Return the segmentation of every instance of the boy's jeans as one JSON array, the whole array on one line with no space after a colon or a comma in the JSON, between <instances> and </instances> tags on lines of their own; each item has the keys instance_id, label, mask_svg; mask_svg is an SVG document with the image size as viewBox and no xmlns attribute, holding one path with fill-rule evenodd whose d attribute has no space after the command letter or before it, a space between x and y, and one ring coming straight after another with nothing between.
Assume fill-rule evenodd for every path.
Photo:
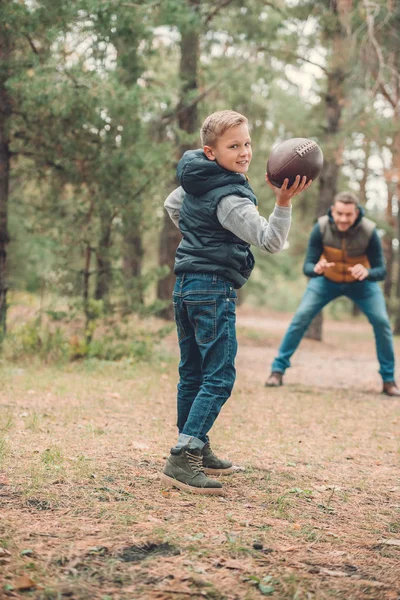
<instances>
[{"instance_id":1,"label":"boy's jeans","mask_svg":"<svg viewBox=\"0 0 400 600\"><path fill-rule=\"evenodd\" d=\"M205 443L209 432L223 405L230 396L235 381L236 373L234 364L237 350L235 303L237 296L232 284L220 277L209 274L185 274L177 277L173 295L174 308L181 358L179 366L180 380L178 386L177 404L178 416L177 425L180 433L195 437Z\"/></svg>"},{"instance_id":2,"label":"boy's jeans","mask_svg":"<svg viewBox=\"0 0 400 600\"><path fill-rule=\"evenodd\" d=\"M364 280L351 283L335 283L321 276L310 280L299 307L292 320L279 348L278 355L273 362L272 371L284 373L290 365L290 358L297 348L303 336L314 317L319 313L322 308L332 300L343 295L351 299L367 317L373 327L375 336L377 355L380 366L379 372L384 382L394 381L394 355L392 331L386 309L385 301L378 283Z\"/></svg>"}]
</instances>

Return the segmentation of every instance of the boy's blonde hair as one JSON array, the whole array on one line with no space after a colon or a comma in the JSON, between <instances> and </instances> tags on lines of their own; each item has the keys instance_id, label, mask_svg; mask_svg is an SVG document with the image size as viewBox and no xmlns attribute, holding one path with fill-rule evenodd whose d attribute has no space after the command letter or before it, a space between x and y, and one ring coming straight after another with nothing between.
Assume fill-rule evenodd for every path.
<instances>
[{"instance_id":1,"label":"boy's blonde hair","mask_svg":"<svg viewBox=\"0 0 400 600\"><path fill-rule=\"evenodd\" d=\"M203 146L214 146L220 136L221 136L230 128L244 123L248 124L248 119L241 114L232 110L225 110L219 111L213 113L206 118L200 130L201 142Z\"/></svg>"}]
</instances>

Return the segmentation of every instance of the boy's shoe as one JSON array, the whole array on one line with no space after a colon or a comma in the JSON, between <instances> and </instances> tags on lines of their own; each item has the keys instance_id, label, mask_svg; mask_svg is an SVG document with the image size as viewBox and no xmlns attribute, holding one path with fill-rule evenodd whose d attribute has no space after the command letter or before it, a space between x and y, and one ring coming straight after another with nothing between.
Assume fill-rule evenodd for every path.
<instances>
[{"instance_id":1,"label":"boy's shoe","mask_svg":"<svg viewBox=\"0 0 400 600\"><path fill-rule=\"evenodd\" d=\"M183 490L198 494L215 495L223 495L222 485L217 481L209 478L205 475L202 464L202 451L199 449L190 449L186 446L178 449L172 448L160 478L165 484L176 487Z\"/></svg>"},{"instance_id":2,"label":"boy's shoe","mask_svg":"<svg viewBox=\"0 0 400 600\"><path fill-rule=\"evenodd\" d=\"M202 463L204 471L207 475L223 475L231 473L237 470L230 461L219 459L214 453L211 448L209 440L207 441L202 450Z\"/></svg>"},{"instance_id":3,"label":"boy's shoe","mask_svg":"<svg viewBox=\"0 0 400 600\"><path fill-rule=\"evenodd\" d=\"M265 384L265 386L270 387L278 387L283 385L283 373L281 372L276 372L276 371L271 373Z\"/></svg>"},{"instance_id":4,"label":"boy's shoe","mask_svg":"<svg viewBox=\"0 0 400 600\"><path fill-rule=\"evenodd\" d=\"M399 397L400 395L400 390L397 385L395 381L391 381L393 382L384 382L383 384L383 388L382 392L387 395L390 396Z\"/></svg>"}]
</instances>

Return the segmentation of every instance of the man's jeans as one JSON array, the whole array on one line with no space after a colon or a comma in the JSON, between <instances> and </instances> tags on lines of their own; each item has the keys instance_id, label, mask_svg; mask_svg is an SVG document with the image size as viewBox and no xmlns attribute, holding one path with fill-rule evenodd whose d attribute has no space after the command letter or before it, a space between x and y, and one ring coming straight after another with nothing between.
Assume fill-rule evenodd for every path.
<instances>
[{"instance_id":1,"label":"man's jeans","mask_svg":"<svg viewBox=\"0 0 400 600\"><path fill-rule=\"evenodd\" d=\"M367 317L373 327L375 336L377 355L380 366L380 373L384 382L389 381L394 381L394 355L392 331L386 309L385 301L378 283L364 280L351 283L334 283L323 276L319 276L310 280L299 307L295 314L279 348L278 355L273 362L272 371L284 373L290 365L290 359L297 348L303 336L314 317L318 314L323 307L336 298L343 295L351 299Z\"/></svg>"},{"instance_id":2,"label":"man's jeans","mask_svg":"<svg viewBox=\"0 0 400 600\"><path fill-rule=\"evenodd\" d=\"M235 381L236 373L234 364L237 350L235 304L237 296L232 284L218 276L203 274L185 274L177 277L173 295L174 308L181 358L179 366L180 380L178 386L177 404L179 432L199 439L205 443L209 432L223 405L230 396Z\"/></svg>"}]
</instances>

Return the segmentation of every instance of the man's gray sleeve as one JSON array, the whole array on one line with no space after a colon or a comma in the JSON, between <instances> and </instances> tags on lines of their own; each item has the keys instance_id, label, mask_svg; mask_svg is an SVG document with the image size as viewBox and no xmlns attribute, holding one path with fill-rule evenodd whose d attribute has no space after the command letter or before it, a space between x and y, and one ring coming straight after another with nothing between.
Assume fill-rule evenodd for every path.
<instances>
[{"instance_id":1,"label":"man's gray sleeve","mask_svg":"<svg viewBox=\"0 0 400 600\"><path fill-rule=\"evenodd\" d=\"M164 206L168 213L171 219L177 228L179 228L179 216L181 207L185 193L182 187L178 187L170 193L164 203Z\"/></svg>"},{"instance_id":2,"label":"man's gray sleeve","mask_svg":"<svg viewBox=\"0 0 400 600\"><path fill-rule=\"evenodd\" d=\"M271 253L275 253L282 250L287 239L291 223L291 207L280 207L276 205L273 212L270 216L268 222L264 217L260 216L257 209L251 200L246 198L232 195L223 198L218 205L217 214L218 219L222 226L230 231L245 242L264 249Z\"/></svg>"}]
</instances>

